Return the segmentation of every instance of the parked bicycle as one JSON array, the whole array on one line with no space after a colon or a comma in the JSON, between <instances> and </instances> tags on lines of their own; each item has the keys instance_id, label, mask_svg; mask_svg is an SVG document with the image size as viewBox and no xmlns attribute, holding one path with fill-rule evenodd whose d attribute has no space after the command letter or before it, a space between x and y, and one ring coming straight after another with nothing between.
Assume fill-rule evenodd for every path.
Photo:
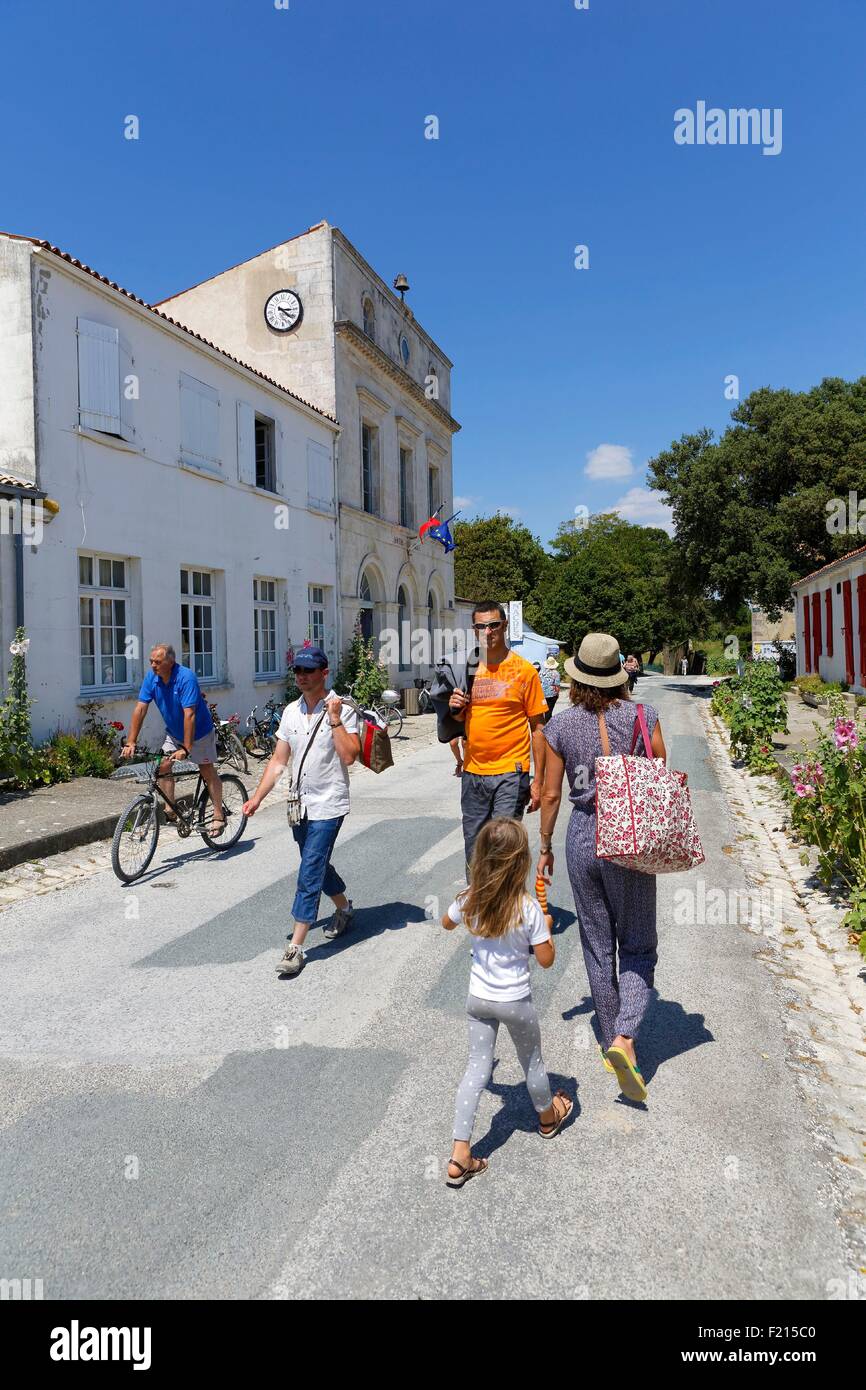
<instances>
[{"instance_id":1,"label":"parked bicycle","mask_svg":"<svg viewBox=\"0 0 866 1390\"><path fill-rule=\"evenodd\" d=\"M415 684L419 691L419 713L424 714L434 712L434 706L430 694L431 680L425 681L416 681Z\"/></svg>"},{"instance_id":2,"label":"parked bicycle","mask_svg":"<svg viewBox=\"0 0 866 1390\"><path fill-rule=\"evenodd\" d=\"M248 821L242 810L249 794L241 779L232 774L221 775L225 830L216 839L210 834L214 822L212 802L200 772L191 804L185 808L171 799L158 784L158 777L167 773L170 764L161 751L135 780L147 783L147 791L136 797L119 817L113 836L111 854L112 866L117 878L129 884L146 872L156 850L160 826L159 798L176 814L176 830L181 839L197 832L211 849L223 852L237 843ZM195 765L175 762L172 768L177 774L192 769Z\"/></svg>"},{"instance_id":3,"label":"parked bicycle","mask_svg":"<svg viewBox=\"0 0 866 1390\"><path fill-rule=\"evenodd\" d=\"M216 738L218 764L226 764L245 774L249 771L247 753L237 731L240 721L238 715L233 715L227 720L223 720L218 717L216 703L209 703L209 708L212 716Z\"/></svg>"},{"instance_id":4,"label":"parked bicycle","mask_svg":"<svg viewBox=\"0 0 866 1390\"><path fill-rule=\"evenodd\" d=\"M399 707L399 693L391 689L387 689L382 692L381 698L370 702L366 707L373 711L380 719L389 736L396 737L401 733L403 725L403 714ZM350 686L348 696L355 700L354 686Z\"/></svg>"},{"instance_id":5,"label":"parked bicycle","mask_svg":"<svg viewBox=\"0 0 866 1390\"><path fill-rule=\"evenodd\" d=\"M262 717L256 718L258 705L254 706L246 721L246 732L243 738L243 745L247 753L258 759L270 758L274 750L276 742L276 733L280 720L282 711L275 699L271 698L265 705Z\"/></svg>"}]
</instances>

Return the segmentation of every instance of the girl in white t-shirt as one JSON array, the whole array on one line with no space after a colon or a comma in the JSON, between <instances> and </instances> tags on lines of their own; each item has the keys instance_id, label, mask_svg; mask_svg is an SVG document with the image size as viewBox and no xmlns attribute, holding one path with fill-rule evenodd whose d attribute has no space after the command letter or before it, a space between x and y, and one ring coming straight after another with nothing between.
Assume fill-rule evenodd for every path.
<instances>
[{"instance_id":1,"label":"girl in white t-shirt","mask_svg":"<svg viewBox=\"0 0 866 1390\"><path fill-rule=\"evenodd\" d=\"M557 1134L574 1106L562 1090L552 1096L541 1053L539 1021L531 998L529 963L531 950L541 968L550 968L555 958L554 944L538 904L525 891L531 861L527 833L519 821L495 818L485 824L476 839L471 864L470 884L441 919L444 929L452 930L463 922L474 937L468 1006L470 1059L457 1095L452 1158L448 1166L447 1185L456 1188L488 1168L487 1160L472 1158L470 1141L481 1092L490 1081L499 1023L506 1025L525 1073L528 1091L539 1117L539 1133L547 1139Z\"/></svg>"}]
</instances>

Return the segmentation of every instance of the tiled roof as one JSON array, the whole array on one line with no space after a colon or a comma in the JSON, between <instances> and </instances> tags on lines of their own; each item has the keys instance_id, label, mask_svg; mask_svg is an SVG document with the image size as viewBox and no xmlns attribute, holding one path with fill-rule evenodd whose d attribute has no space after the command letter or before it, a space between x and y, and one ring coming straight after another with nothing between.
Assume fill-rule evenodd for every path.
<instances>
[{"instance_id":1,"label":"tiled roof","mask_svg":"<svg viewBox=\"0 0 866 1390\"><path fill-rule=\"evenodd\" d=\"M40 491L35 482L19 478L13 475L0 474L0 488L7 487L39 493Z\"/></svg>"},{"instance_id":2,"label":"tiled roof","mask_svg":"<svg viewBox=\"0 0 866 1390\"><path fill-rule=\"evenodd\" d=\"M113 281L97 272L86 264L45 240L7 232L1 234L12 239L27 241L41 250L46 251L88 274L182 331L192 338L217 352L223 357L246 370L331 423L336 424L336 418L288 389L283 385L199 334Z\"/></svg>"},{"instance_id":3,"label":"tiled roof","mask_svg":"<svg viewBox=\"0 0 866 1390\"><path fill-rule=\"evenodd\" d=\"M866 545L857 548L845 555L841 556L810 573L795 581L794 587L812 580L819 575L860 555L866 553Z\"/></svg>"}]
</instances>

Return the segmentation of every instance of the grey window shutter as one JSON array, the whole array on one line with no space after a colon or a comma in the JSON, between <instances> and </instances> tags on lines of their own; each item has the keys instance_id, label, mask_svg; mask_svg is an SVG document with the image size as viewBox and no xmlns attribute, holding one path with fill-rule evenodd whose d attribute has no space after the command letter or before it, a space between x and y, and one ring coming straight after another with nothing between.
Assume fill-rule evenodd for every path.
<instances>
[{"instance_id":1,"label":"grey window shutter","mask_svg":"<svg viewBox=\"0 0 866 1390\"><path fill-rule=\"evenodd\" d=\"M237 426L238 472L239 480L247 484L256 485L255 439L255 413L253 407L247 403L239 400L237 404Z\"/></svg>"},{"instance_id":2,"label":"grey window shutter","mask_svg":"<svg viewBox=\"0 0 866 1390\"><path fill-rule=\"evenodd\" d=\"M308 439L306 444L307 456L307 482L308 504L316 509L330 512L334 512L334 495L332 457L329 450L317 442Z\"/></svg>"},{"instance_id":3,"label":"grey window shutter","mask_svg":"<svg viewBox=\"0 0 866 1390\"><path fill-rule=\"evenodd\" d=\"M137 383L129 379L133 377L133 363L131 350L129 344L120 336L118 345L119 351L119 374L121 423L120 432L123 438L132 441L136 435L133 420L134 401L137 394ZM129 396L126 390L136 388L135 395Z\"/></svg>"},{"instance_id":4,"label":"grey window shutter","mask_svg":"<svg viewBox=\"0 0 866 1390\"><path fill-rule=\"evenodd\" d=\"M181 372L180 377L181 420L181 456L196 466L204 466L215 472L220 467L219 436L219 394L217 390Z\"/></svg>"},{"instance_id":5,"label":"grey window shutter","mask_svg":"<svg viewBox=\"0 0 866 1390\"><path fill-rule=\"evenodd\" d=\"M78 317L77 324L79 391L79 423L84 427L117 435L121 435L121 411L119 341L119 330Z\"/></svg>"}]
</instances>

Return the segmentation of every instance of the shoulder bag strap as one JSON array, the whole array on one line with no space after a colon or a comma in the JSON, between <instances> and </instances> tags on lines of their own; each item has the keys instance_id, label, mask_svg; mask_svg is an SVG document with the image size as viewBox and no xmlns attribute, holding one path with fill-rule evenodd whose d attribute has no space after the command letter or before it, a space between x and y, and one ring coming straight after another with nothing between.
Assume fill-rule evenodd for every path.
<instances>
[{"instance_id":1,"label":"shoulder bag strap","mask_svg":"<svg viewBox=\"0 0 866 1390\"><path fill-rule=\"evenodd\" d=\"M651 758L655 756L652 750L651 741L642 704L637 704L631 747L631 752L634 753L637 744L638 734L642 734L647 758Z\"/></svg>"},{"instance_id":2,"label":"shoulder bag strap","mask_svg":"<svg viewBox=\"0 0 866 1390\"><path fill-rule=\"evenodd\" d=\"M610 756L610 743L603 712L599 711L598 716L598 722L603 756Z\"/></svg>"},{"instance_id":3,"label":"shoulder bag strap","mask_svg":"<svg viewBox=\"0 0 866 1390\"><path fill-rule=\"evenodd\" d=\"M325 717L327 710L324 708L310 734L302 755L296 774L293 778L293 788L296 792L300 790L300 778L307 755L312 744Z\"/></svg>"}]
</instances>

